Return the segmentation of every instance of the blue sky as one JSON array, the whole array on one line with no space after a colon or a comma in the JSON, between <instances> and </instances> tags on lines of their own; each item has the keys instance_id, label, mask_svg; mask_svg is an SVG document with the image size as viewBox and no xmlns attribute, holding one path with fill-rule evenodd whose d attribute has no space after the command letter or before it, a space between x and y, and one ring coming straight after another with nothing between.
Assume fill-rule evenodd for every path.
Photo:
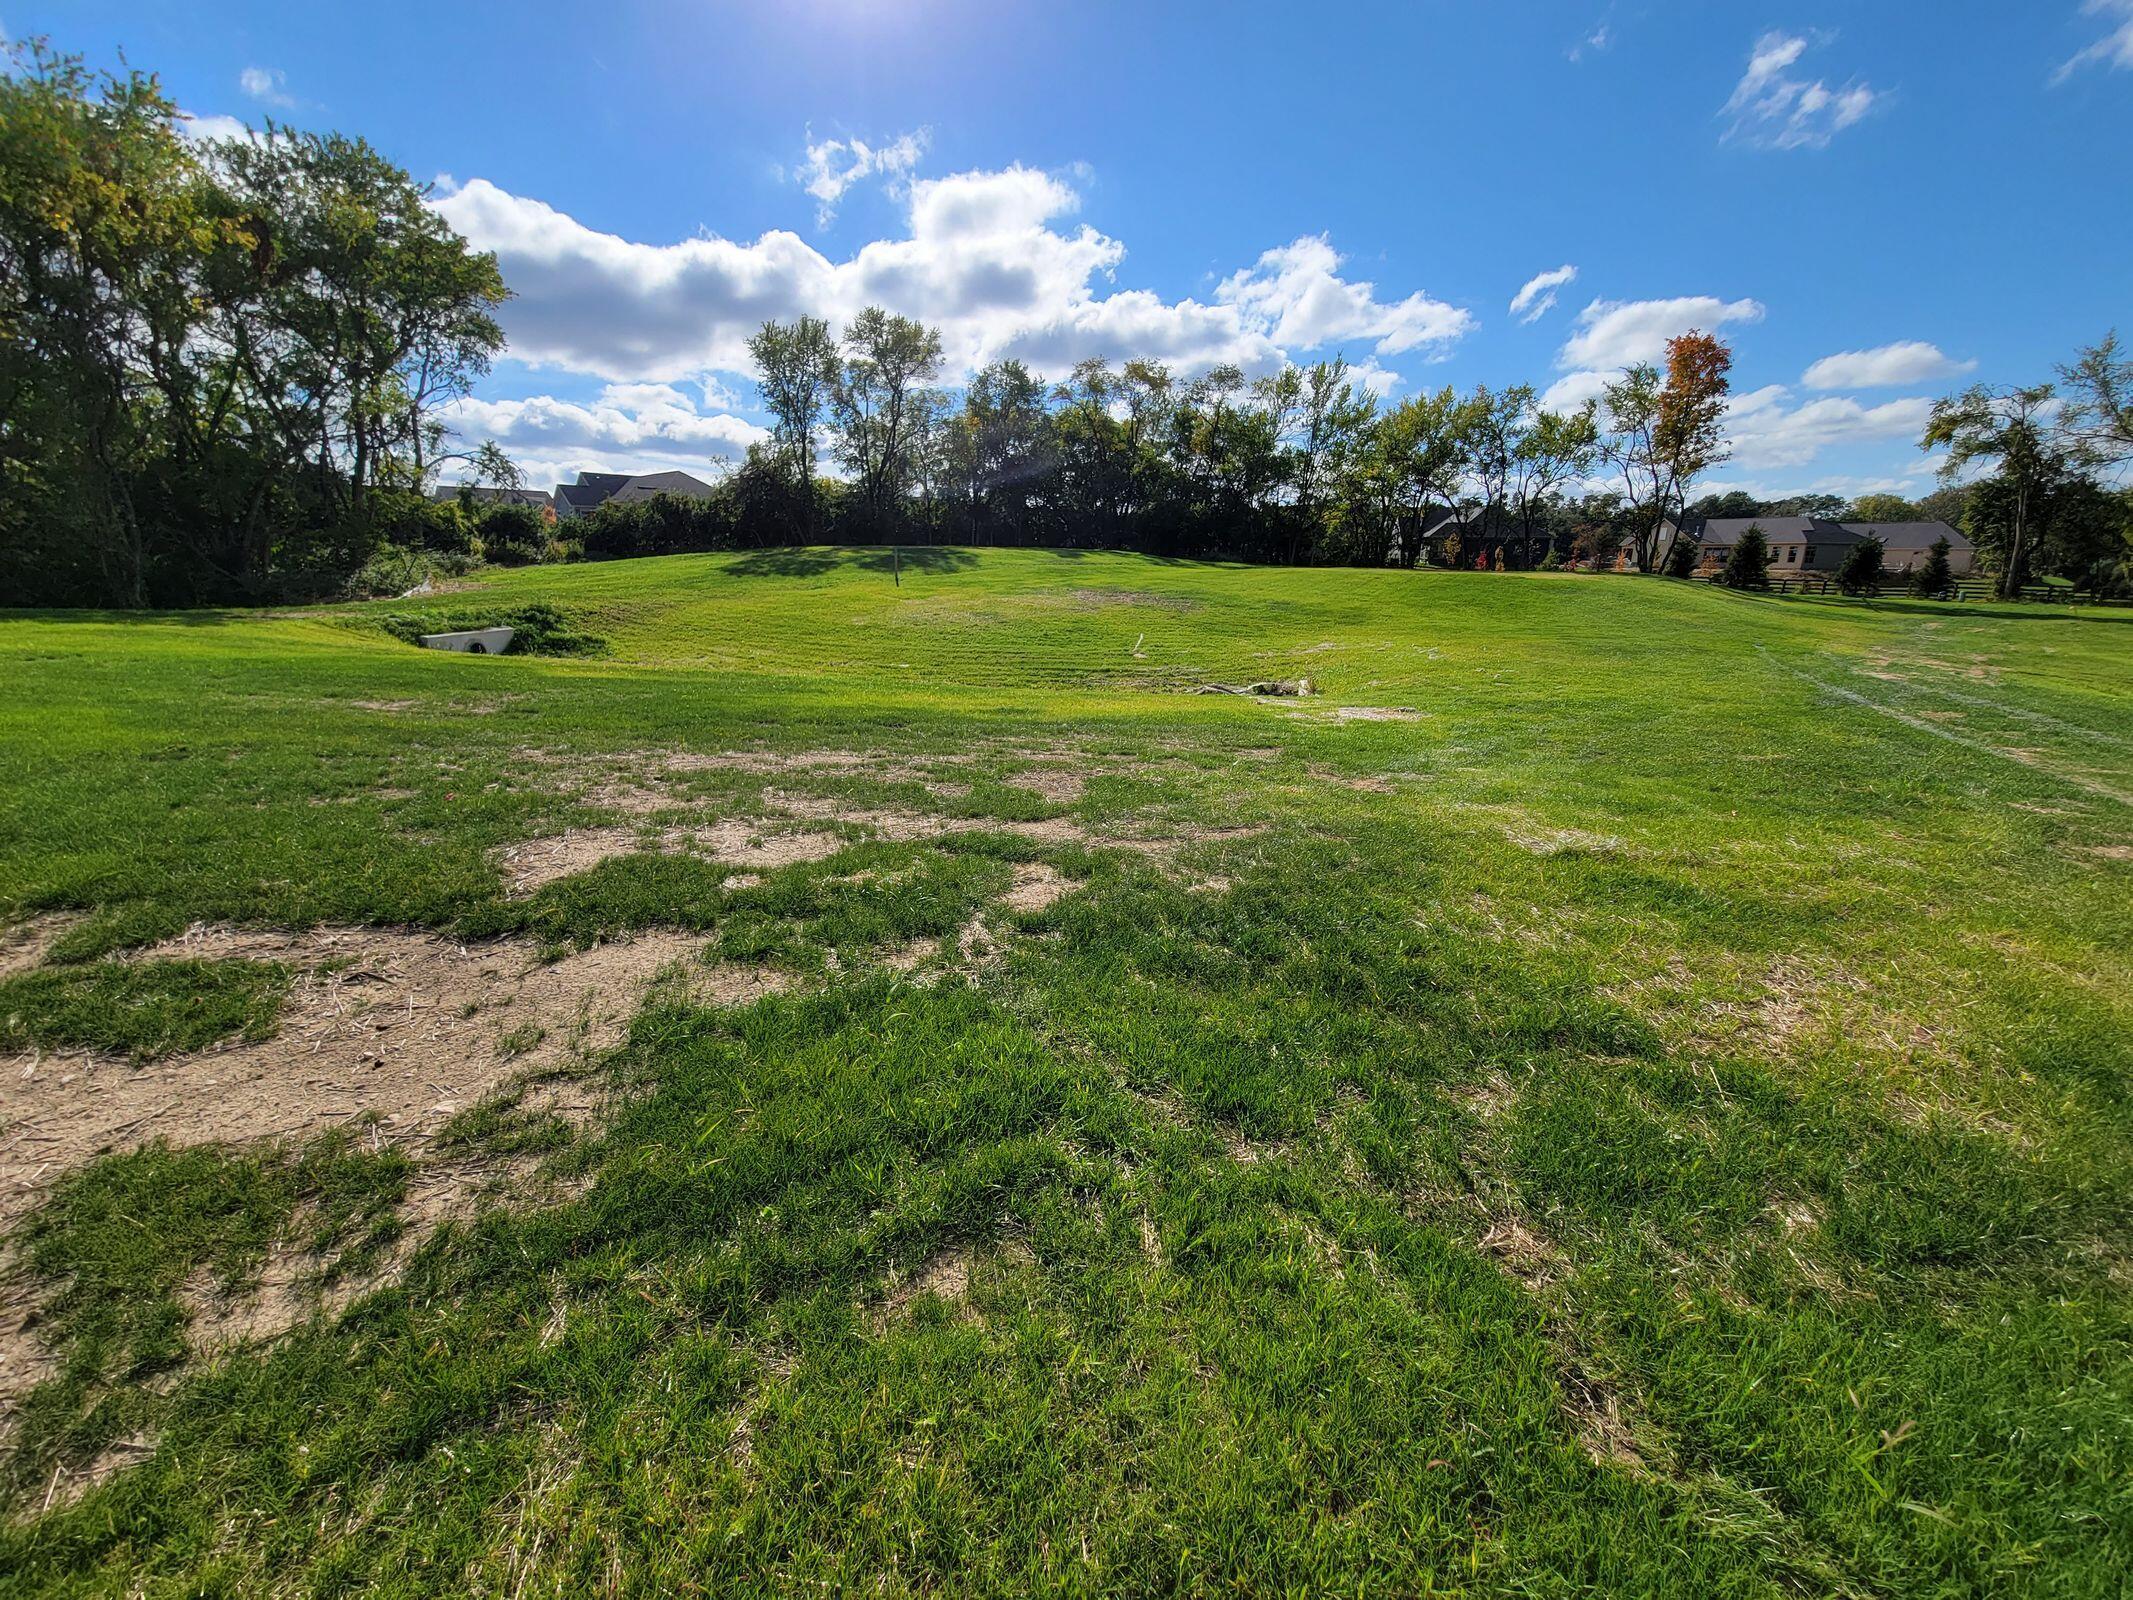
<instances>
[{"instance_id":1,"label":"blue sky","mask_svg":"<svg viewBox=\"0 0 2133 1600\"><path fill-rule=\"evenodd\" d=\"M2033 382L2133 311L2133 0L1948 0L1870 4L1780 0L1765 10L1679 0L1428 0L1370 5L1035 4L1027 0L617 0L594 5L0 3L0 27L108 62L121 47L207 127L264 116L359 133L438 188L446 215L505 264L512 350L460 421L504 442L538 480L592 468L702 467L740 451L760 426L740 344L765 315L843 315L872 299L943 326L955 366L1016 354L1053 373L1084 354L1164 356L1182 371L1228 358L1254 369L1341 352L1393 395L1445 384L1532 382L1570 400L1689 323L1717 328L1736 348L1735 458L1712 481L1770 492L1932 487L1914 441L1931 397L1967 381Z\"/></svg>"}]
</instances>

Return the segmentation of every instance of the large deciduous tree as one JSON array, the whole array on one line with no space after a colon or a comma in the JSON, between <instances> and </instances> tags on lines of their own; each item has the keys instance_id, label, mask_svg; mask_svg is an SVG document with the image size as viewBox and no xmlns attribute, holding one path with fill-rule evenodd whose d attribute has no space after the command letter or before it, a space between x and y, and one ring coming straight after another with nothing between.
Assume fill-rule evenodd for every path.
<instances>
[{"instance_id":1,"label":"large deciduous tree","mask_svg":"<svg viewBox=\"0 0 2133 1600\"><path fill-rule=\"evenodd\" d=\"M1566 413L1542 408L1534 411L1519 437L1513 456L1509 488L1510 503L1518 525L1522 566L1533 564L1533 546L1541 510L1563 485L1588 475L1595 461L1599 437L1595 402Z\"/></svg>"},{"instance_id":2,"label":"large deciduous tree","mask_svg":"<svg viewBox=\"0 0 2133 1600\"><path fill-rule=\"evenodd\" d=\"M911 479L916 426L921 414L920 395L940 373L943 347L938 333L912 320L870 306L856 316L843 337L844 362L831 402L840 460L851 474L865 538L893 537L900 519L901 499Z\"/></svg>"},{"instance_id":3,"label":"large deciduous tree","mask_svg":"<svg viewBox=\"0 0 2133 1600\"><path fill-rule=\"evenodd\" d=\"M1978 464L1990 464L1992 476L1972 490L1966 514L1966 532L1997 568L1999 593L2004 599L2018 595L2028 577L2037 517L2044 499L2067 474L2066 455L2049 437L2047 423L2054 394L2050 385L2000 389L1979 385L1935 403L1920 448L1947 451L1941 476L1952 483Z\"/></svg>"},{"instance_id":4,"label":"large deciduous tree","mask_svg":"<svg viewBox=\"0 0 2133 1600\"><path fill-rule=\"evenodd\" d=\"M799 511L801 541L811 541L819 533L819 499L816 483L816 442L841 374L837 346L824 319L802 316L789 324L767 321L749 341L749 353L756 366L758 391L774 422L773 437L777 459L789 473Z\"/></svg>"},{"instance_id":5,"label":"large deciduous tree","mask_svg":"<svg viewBox=\"0 0 2133 1600\"><path fill-rule=\"evenodd\" d=\"M195 150L178 132L176 109L150 76L97 73L33 40L13 51L15 70L0 74L0 557L18 599L71 588L108 603L136 606L146 603L151 515L140 505L141 473L164 454L161 427L189 422L199 287L214 252L245 237L214 202ZM159 385L175 392L176 407L153 403Z\"/></svg>"},{"instance_id":6,"label":"large deciduous tree","mask_svg":"<svg viewBox=\"0 0 2133 1600\"><path fill-rule=\"evenodd\" d=\"M369 505L374 490L423 488L442 441L439 409L465 394L503 340L492 311L506 295L493 258L472 252L427 203L428 191L360 141L273 128L241 139L202 144L182 134L179 114L151 77L94 73L34 41L11 52L12 70L0 74L0 576L11 598L138 604L259 597L291 574L344 575L361 564L406 496L382 520Z\"/></svg>"},{"instance_id":7,"label":"large deciduous tree","mask_svg":"<svg viewBox=\"0 0 2133 1600\"><path fill-rule=\"evenodd\" d=\"M1665 373L1650 364L1635 364L1603 392L1610 429L1604 444L1608 458L1621 475L1626 503L1632 515L1630 537L1638 570L1649 574L1657 564L1667 520L1680 515L1689 485L1705 471L1729 458L1724 429L1732 358L1728 346L1711 334L1696 329L1668 341Z\"/></svg>"},{"instance_id":8,"label":"large deciduous tree","mask_svg":"<svg viewBox=\"0 0 2133 1600\"><path fill-rule=\"evenodd\" d=\"M2133 463L2133 358L2122 349L2115 330L2094 346L2083 350L2075 362L2059 369L2067 401L2058 419L2060 435L2083 461L2110 471L2121 471Z\"/></svg>"}]
</instances>

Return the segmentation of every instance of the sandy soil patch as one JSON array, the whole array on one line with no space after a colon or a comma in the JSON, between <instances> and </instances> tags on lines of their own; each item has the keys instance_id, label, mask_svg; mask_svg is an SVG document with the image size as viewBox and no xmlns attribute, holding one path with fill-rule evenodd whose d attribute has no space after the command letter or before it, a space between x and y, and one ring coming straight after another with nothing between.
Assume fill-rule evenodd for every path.
<instances>
[{"instance_id":1,"label":"sandy soil patch","mask_svg":"<svg viewBox=\"0 0 2133 1600\"><path fill-rule=\"evenodd\" d=\"M0 930L0 978L6 978L28 970L42 963L52 946L72 928L84 920L82 914L73 912L56 912L38 915Z\"/></svg>"},{"instance_id":2,"label":"sandy soil patch","mask_svg":"<svg viewBox=\"0 0 2133 1600\"><path fill-rule=\"evenodd\" d=\"M643 852L678 852L700 855L741 868L768 869L821 860L845 848L847 840L835 834L770 826L748 819L727 819L706 826L672 826L649 835L635 827L621 826L572 830L511 845L496 854L510 896L524 898L550 883L585 872L607 860Z\"/></svg>"},{"instance_id":3,"label":"sandy soil patch","mask_svg":"<svg viewBox=\"0 0 2133 1600\"><path fill-rule=\"evenodd\" d=\"M1354 722L1413 722L1421 720L1421 713L1411 706L1342 706L1315 710L1291 709L1284 714L1292 717L1309 720L1328 720L1342 724Z\"/></svg>"},{"instance_id":4,"label":"sandy soil patch","mask_svg":"<svg viewBox=\"0 0 2133 1600\"><path fill-rule=\"evenodd\" d=\"M179 1144L303 1138L374 1118L378 1139L423 1144L452 1116L521 1071L552 1067L619 1044L641 997L660 971L701 951L702 937L662 932L593 948L544 966L532 940L463 945L427 931L331 927L303 934L202 929L140 953L145 959L271 959L299 969L275 1037L171 1057L145 1066L89 1054L18 1056L0 1063L7 1094L0 1144L0 1228L22 1215L54 1177L93 1156L160 1138ZM781 983L771 974L706 971L701 980L708 998L751 998Z\"/></svg>"},{"instance_id":5,"label":"sandy soil patch","mask_svg":"<svg viewBox=\"0 0 2133 1600\"><path fill-rule=\"evenodd\" d=\"M1075 770L1041 769L1016 774L1003 780L1007 785L1032 792L1055 804L1071 803L1081 797L1085 788L1085 777Z\"/></svg>"},{"instance_id":6,"label":"sandy soil patch","mask_svg":"<svg viewBox=\"0 0 2133 1600\"><path fill-rule=\"evenodd\" d=\"M1000 902L1009 911L1027 914L1044 910L1072 891L1077 886L1052 867L1043 863L1024 863L1016 865L1010 886Z\"/></svg>"},{"instance_id":7,"label":"sandy soil patch","mask_svg":"<svg viewBox=\"0 0 2133 1600\"><path fill-rule=\"evenodd\" d=\"M973 1251L960 1245L941 1251L908 1273L892 1273L885 1298L875 1308L870 1319L877 1333L895 1321L908 1316L914 1302L928 1294L952 1306L960 1317L969 1315L968 1299L974 1262Z\"/></svg>"},{"instance_id":8,"label":"sandy soil patch","mask_svg":"<svg viewBox=\"0 0 2133 1600\"><path fill-rule=\"evenodd\" d=\"M846 847L848 841L839 835L815 831L770 829L755 821L734 819L704 827L668 829L660 836L660 847L708 855L721 862L745 868L770 869L825 859Z\"/></svg>"},{"instance_id":9,"label":"sandy soil patch","mask_svg":"<svg viewBox=\"0 0 2133 1600\"><path fill-rule=\"evenodd\" d=\"M1360 792L1380 794L1397 793L1397 785L1387 777L1375 775L1350 776L1338 773L1324 766L1314 765L1307 768L1307 774L1315 783L1343 787Z\"/></svg>"},{"instance_id":10,"label":"sandy soil patch","mask_svg":"<svg viewBox=\"0 0 2133 1600\"><path fill-rule=\"evenodd\" d=\"M591 870L605 860L637 852L644 842L635 827L616 827L567 830L561 834L529 839L506 847L497 853L497 864L505 881L507 894L514 898L529 896L547 884Z\"/></svg>"}]
</instances>

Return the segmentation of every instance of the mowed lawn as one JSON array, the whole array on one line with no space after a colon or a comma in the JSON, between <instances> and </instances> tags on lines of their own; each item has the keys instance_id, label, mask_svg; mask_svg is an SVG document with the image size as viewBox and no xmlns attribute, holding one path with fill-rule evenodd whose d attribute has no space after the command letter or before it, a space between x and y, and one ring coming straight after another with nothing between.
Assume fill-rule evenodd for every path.
<instances>
[{"instance_id":1,"label":"mowed lawn","mask_svg":"<svg viewBox=\"0 0 2133 1600\"><path fill-rule=\"evenodd\" d=\"M2133 1566L2133 612L1757 598L1658 580L1265 569L1034 551L796 551L521 570L434 598L278 614L0 617L0 1218L11 1231L0 1295L0 1593L2119 1595ZM475 659L410 649L379 618L474 623L543 604L598 644L590 656ZM1183 691L1303 675L1319 693L1281 700Z\"/></svg>"}]
</instances>

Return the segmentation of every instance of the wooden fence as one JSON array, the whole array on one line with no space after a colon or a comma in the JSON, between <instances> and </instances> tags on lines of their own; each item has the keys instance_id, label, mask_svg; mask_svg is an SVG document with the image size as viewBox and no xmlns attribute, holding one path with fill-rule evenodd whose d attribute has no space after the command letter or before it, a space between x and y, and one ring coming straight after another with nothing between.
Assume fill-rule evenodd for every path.
<instances>
[{"instance_id":1,"label":"wooden fence","mask_svg":"<svg viewBox=\"0 0 2133 1600\"><path fill-rule=\"evenodd\" d=\"M2037 583L2025 586L2017 596L2021 601L2065 605L2099 605L2113 607L2133 606L2133 601L2104 599L2063 586ZM1766 592L1782 595L1842 595L1842 591L1832 574L1771 574ZM1994 580L1985 576L1967 576L1955 580L1945 592L1926 598L1973 603L1989 602L1998 598ZM1866 591L1860 598L1911 598L1908 582L1899 578ZM1717 583L1719 575L1698 573L1698 580Z\"/></svg>"}]
</instances>

